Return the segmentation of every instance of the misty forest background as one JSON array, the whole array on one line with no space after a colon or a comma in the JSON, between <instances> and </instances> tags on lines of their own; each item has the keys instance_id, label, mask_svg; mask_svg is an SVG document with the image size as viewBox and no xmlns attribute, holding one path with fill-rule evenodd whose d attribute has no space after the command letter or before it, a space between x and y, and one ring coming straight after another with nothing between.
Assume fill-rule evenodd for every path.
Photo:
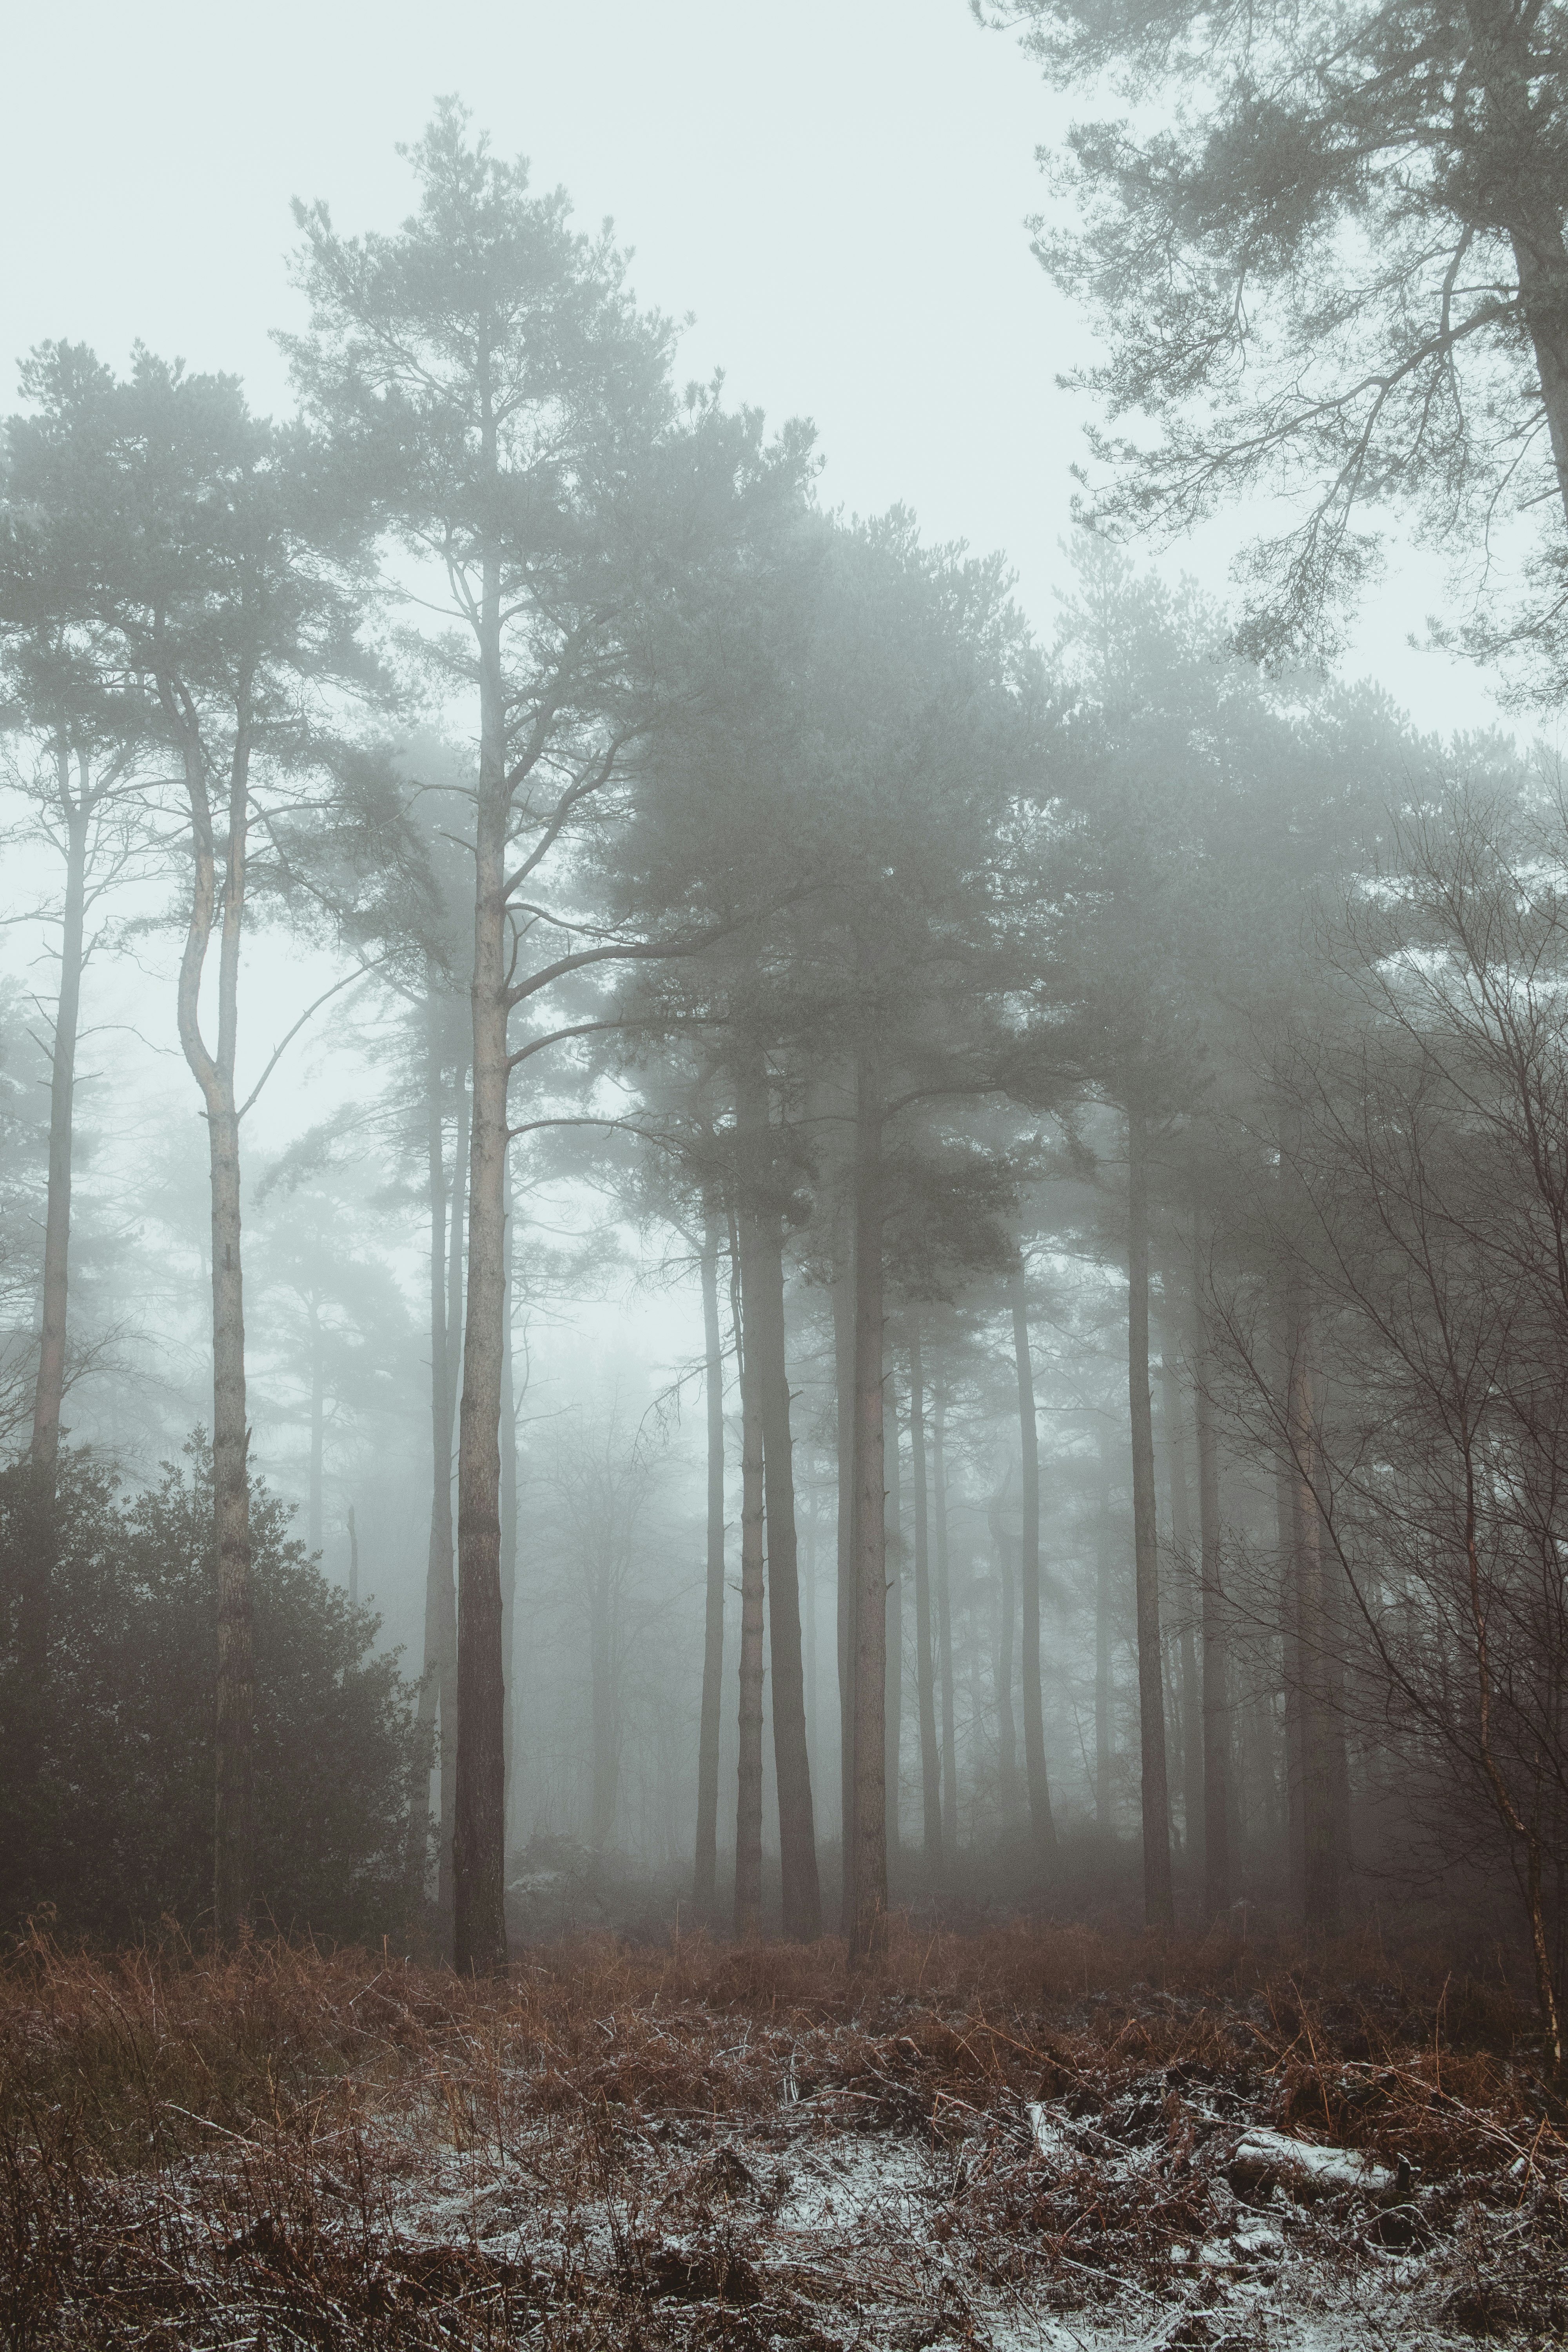
<instances>
[{"instance_id":1,"label":"misty forest background","mask_svg":"<svg viewBox=\"0 0 1568 2352\"><path fill-rule=\"evenodd\" d=\"M420 1945L481 1971L567 1919L879 1941L890 1904L961 1922L1025 1911L1183 1927L1290 1919L1320 1940L1372 1916L1516 1969L1556 2046L1568 1958L1568 802L1550 732L1563 700L1568 506L1568 108L1561 11L1289 13L1247 20L1020 0L1003 24L1051 81L1103 111L1057 151L1036 251L1096 326L1098 433L1054 612L1023 613L1005 560L826 505L813 432L680 378L676 322L637 304L621 254L444 101L409 155L409 219L360 235L298 205L292 413L259 417L236 378L90 348L86 319L25 357L0 473L0 693L6 958L0 1009L0 1924L102 1939L279 1930ZM1519 708L1520 731L1439 738L1341 658L1391 515L1433 553L1437 637ZM1238 506L1258 531L1224 602L1178 576L1180 533Z\"/></svg>"}]
</instances>

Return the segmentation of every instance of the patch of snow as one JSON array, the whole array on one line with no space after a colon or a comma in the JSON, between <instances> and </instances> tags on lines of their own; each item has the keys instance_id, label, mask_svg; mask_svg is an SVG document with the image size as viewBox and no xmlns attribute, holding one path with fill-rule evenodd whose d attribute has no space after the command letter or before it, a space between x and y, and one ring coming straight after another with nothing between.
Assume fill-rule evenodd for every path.
<instances>
[{"instance_id":1,"label":"patch of snow","mask_svg":"<svg viewBox=\"0 0 1568 2352\"><path fill-rule=\"evenodd\" d=\"M1394 2189L1397 2175L1354 2150L1306 2142L1262 2126L1250 2128L1238 2142L1229 2167L1232 2179L1257 2190L1279 2182L1299 2197L1312 2198L1354 2190L1378 2196Z\"/></svg>"}]
</instances>

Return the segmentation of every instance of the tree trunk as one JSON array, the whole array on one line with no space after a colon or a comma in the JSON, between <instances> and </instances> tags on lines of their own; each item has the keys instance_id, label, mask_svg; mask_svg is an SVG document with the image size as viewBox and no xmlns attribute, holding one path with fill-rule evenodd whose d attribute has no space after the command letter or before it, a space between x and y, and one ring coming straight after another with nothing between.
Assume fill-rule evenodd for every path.
<instances>
[{"instance_id":1,"label":"tree trunk","mask_svg":"<svg viewBox=\"0 0 1568 2352\"><path fill-rule=\"evenodd\" d=\"M204 745L177 682L160 676L159 697L181 750L192 824L193 897L176 994L182 1050L204 1096L209 1139L214 1386L213 1482L218 1572L217 1665L215 1720L215 1935L220 1946L232 1946L249 1931L254 1867L254 1673L238 1125L235 1089L238 962L246 889L251 721L247 682L241 681L237 700L237 730L230 761L226 845L219 946L218 1024L216 1051L209 1053L200 1031L200 990L206 952L217 914L216 860Z\"/></svg>"},{"instance_id":2,"label":"tree trunk","mask_svg":"<svg viewBox=\"0 0 1568 2352\"><path fill-rule=\"evenodd\" d=\"M501 1614L501 1648L503 1684L503 1847L512 1837L515 1826L514 1781L516 1730L515 1668L515 1619L518 1533L518 1402L514 1363L512 1253L514 1235L512 1190L509 1160L505 1183L505 1308L501 1412L500 1552Z\"/></svg>"},{"instance_id":3,"label":"tree trunk","mask_svg":"<svg viewBox=\"0 0 1568 2352\"><path fill-rule=\"evenodd\" d=\"M761 1933L762 1874L764 1595L764 1462L760 1364L751 1326L755 1302L746 1297L749 1253L741 1251L731 1225L732 1246L741 1266L740 1305L735 1331L742 1410L742 1612L739 1664L739 1748L733 1932L742 1941L755 1939Z\"/></svg>"},{"instance_id":4,"label":"tree trunk","mask_svg":"<svg viewBox=\"0 0 1568 2352\"><path fill-rule=\"evenodd\" d=\"M836 1603L840 1750L841 1932L852 1941L855 1927L853 1885L855 1673L857 1647L855 1517L855 1316L853 1206L840 1217L837 1234L832 1297L835 1352L837 1424L837 1582Z\"/></svg>"},{"instance_id":5,"label":"tree trunk","mask_svg":"<svg viewBox=\"0 0 1568 2352\"><path fill-rule=\"evenodd\" d=\"M821 1750L818 1665L818 1615L819 1595L817 1559L818 1511L815 1479L808 1486L805 1623L805 1668L808 1753L817 1782L821 1776Z\"/></svg>"},{"instance_id":6,"label":"tree trunk","mask_svg":"<svg viewBox=\"0 0 1568 2352\"><path fill-rule=\"evenodd\" d=\"M1276 1490L1285 1773L1286 1876L1289 1906L1298 1917L1305 1916L1305 1835L1303 1808L1302 1695L1297 1610L1296 1483L1286 1444L1282 1441L1276 1454ZM1287 1399L1290 1374L1286 1371Z\"/></svg>"},{"instance_id":7,"label":"tree trunk","mask_svg":"<svg viewBox=\"0 0 1568 2352\"><path fill-rule=\"evenodd\" d=\"M886 1947L887 1879L884 1706L886 1662L886 1587L883 1420L883 1235L882 1106L879 1076L873 1051L861 1048L857 1071L855 1178L854 1520L854 1623L853 1817L847 1866L852 1928L849 1939L852 1958L868 1957Z\"/></svg>"},{"instance_id":8,"label":"tree trunk","mask_svg":"<svg viewBox=\"0 0 1568 2352\"><path fill-rule=\"evenodd\" d=\"M618 1801L620 1744L617 1642L614 1572L607 1548L615 1538L608 1522L597 1532L603 1549L590 1577L590 1633L592 1769L589 1845L600 1853L613 1842Z\"/></svg>"},{"instance_id":9,"label":"tree trunk","mask_svg":"<svg viewBox=\"0 0 1568 2352\"><path fill-rule=\"evenodd\" d=\"M1168 1320L1162 1354L1162 1390L1173 1529L1173 1593L1176 1606L1181 1703L1181 1750L1184 1839L1188 1854L1194 1866L1202 1858L1204 1837L1203 1775L1203 1722L1194 1630L1193 1542L1180 1377L1176 1367L1173 1335Z\"/></svg>"},{"instance_id":10,"label":"tree trunk","mask_svg":"<svg viewBox=\"0 0 1568 2352\"><path fill-rule=\"evenodd\" d=\"M769 1656L774 1765L779 1816L784 1934L793 1940L813 1941L821 1934L821 1909L805 1722L781 1224L763 1189L773 1181L765 1162L772 1148L766 1073L760 1057L742 1070L737 1084L737 1139L742 1152L742 1175L743 1294L746 1361L754 1366L763 1456Z\"/></svg>"},{"instance_id":11,"label":"tree trunk","mask_svg":"<svg viewBox=\"0 0 1568 2352\"><path fill-rule=\"evenodd\" d=\"M1149 1265L1147 1121L1142 1108L1129 1106L1128 1254L1129 1257L1129 1385L1131 1444L1141 1748L1145 1925L1159 1934L1174 1929L1162 1656L1152 1400L1149 1360Z\"/></svg>"},{"instance_id":12,"label":"tree trunk","mask_svg":"<svg viewBox=\"0 0 1568 2352\"><path fill-rule=\"evenodd\" d=\"M431 1462L431 1507L427 1559L422 1676L417 1705L417 1726L423 1740L429 1740L436 1727L443 1681L444 1596L451 1593L453 1579L451 1481L452 1387L447 1342L447 1187L444 1158L443 1076L439 1005L432 974L426 999L426 1114L427 1182L430 1208L429 1275ZM406 1875L411 1895L423 1894L428 1851L429 1776L426 1772L411 1802ZM446 1843L443 1839L441 1868L445 1868ZM446 1769L442 1785L450 1782L450 1769Z\"/></svg>"},{"instance_id":13,"label":"tree trunk","mask_svg":"<svg viewBox=\"0 0 1568 2352\"><path fill-rule=\"evenodd\" d=\"M314 1556L321 1554L323 1539L324 1514L324 1347L318 1297L313 1292L307 1302L310 1330L310 1449L308 1493L308 1550Z\"/></svg>"},{"instance_id":14,"label":"tree trunk","mask_svg":"<svg viewBox=\"0 0 1568 2352\"><path fill-rule=\"evenodd\" d=\"M1011 1297L1016 1354L1021 1453L1023 1642L1023 1702L1026 1768L1032 1838L1039 1865L1047 1869L1056 1857L1057 1841L1050 1801L1044 1745L1041 1672L1040 1528L1037 1422L1022 1272L1013 1277Z\"/></svg>"},{"instance_id":15,"label":"tree trunk","mask_svg":"<svg viewBox=\"0 0 1568 2352\"><path fill-rule=\"evenodd\" d=\"M949 1869L955 1867L958 1849L958 1803L956 1761L956 1693L949 1571L945 1458L945 1386L939 1372L934 1384L933 1442L933 1473L935 1528L935 1576L942 1696L942 1789L945 1861Z\"/></svg>"},{"instance_id":16,"label":"tree trunk","mask_svg":"<svg viewBox=\"0 0 1568 2352\"><path fill-rule=\"evenodd\" d=\"M937 1874L943 1866L940 1752L937 1739L931 1599L923 1372L918 1320L911 1317L910 1343L911 1446L914 1506L914 1551L919 1738L921 1770L923 1855L928 1874Z\"/></svg>"},{"instance_id":17,"label":"tree trunk","mask_svg":"<svg viewBox=\"0 0 1568 2352\"><path fill-rule=\"evenodd\" d=\"M998 1735L999 1799L1004 1827L1010 1831L1017 1818L1019 1798L1017 1730L1014 1701L1015 1635L1017 1609L1017 1587L1011 1550L1003 1519L1005 1486L990 1499L987 1514L988 1525L998 1559L999 1598L995 1685Z\"/></svg>"},{"instance_id":18,"label":"tree trunk","mask_svg":"<svg viewBox=\"0 0 1568 2352\"><path fill-rule=\"evenodd\" d=\"M1099 1457L1099 1487L1096 1539L1095 1666L1095 1798L1097 1828L1103 1838L1113 1832L1111 1773L1112 1753L1112 1654L1110 1466L1109 1448L1101 1435Z\"/></svg>"},{"instance_id":19,"label":"tree trunk","mask_svg":"<svg viewBox=\"0 0 1568 2352\"><path fill-rule=\"evenodd\" d=\"M351 1609L358 1608L360 1596L360 1578L359 1551L354 1507L352 1503L348 1508L347 1526L350 1546L350 1561L348 1585L348 1597Z\"/></svg>"},{"instance_id":20,"label":"tree trunk","mask_svg":"<svg viewBox=\"0 0 1568 2352\"><path fill-rule=\"evenodd\" d=\"M900 1801L901 1764L903 1575L900 1488L896 1398L889 1369L884 1386L884 1481L888 1602L887 1609L884 1710L885 1741L884 1778L887 1801L886 1833L890 1872L899 1859L900 1842Z\"/></svg>"},{"instance_id":21,"label":"tree trunk","mask_svg":"<svg viewBox=\"0 0 1568 2352\"><path fill-rule=\"evenodd\" d=\"M1210 1382L1212 1376L1212 1346L1202 1298L1200 1268L1194 1266L1194 1355L1195 1422L1198 1462L1201 1592L1205 1912L1212 1921L1227 1912L1231 1898L1231 1761L1232 1736L1227 1633L1221 1580L1218 1456Z\"/></svg>"},{"instance_id":22,"label":"tree trunk","mask_svg":"<svg viewBox=\"0 0 1568 2352\"><path fill-rule=\"evenodd\" d=\"M703 1669L700 1726L698 1809L693 1902L700 1917L711 1921L716 1915L717 1836L725 1591L723 1371L718 1288L720 1226L710 1205L706 1214L701 1261L701 1278L705 1342L705 1392L707 1417L707 1545Z\"/></svg>"},{"instance_id":23,"label":"tree trunk","mask_svg":"<svg viewBox=\"0 0 1568 2352\"><path fill-rule=\"evenodd\" d=\"M1291 1468L1295 1621L1300 1679L1304 1927L1310 1938L1321 1939L1340 1932L1341 1861L1335 1832L1334 1720L1329 1686L1333 1636L1326 1598L1326 1570L1314 1483L1317 1473L1316 1384L1313 1377L1310 1313L1299 1284L1293 1284L1289 1312L1288 1412L1288 1441Z\"/></svg>"},{"instance_id":24,"label":"tree trunk","mask_svg":"<svg viewBox=\"0 0 1568 2352\"><path fill-rule=\"evenodd\" d=\"M1568 255L1564 248L1564 225L1551 173L1524 160L1534 153L1539 137L1536 89L1540 68L1534 56L1536 16L1500 0L1468 0L1467 15L1473 40L1465 79L1479 84L1485 99L1484 146L1470 164L1487 189L1485 226L1500 227L1510 239L1518 278L1520 316L1531 347L1562 514L1568 521ZM1498 169L1503 157L1518 160L1514 172Z\"/></svg>"},{"instance_id":25,"label":"tree trunk","mask_svg":"<svg viewBox=\"0 0 1568 2352\"><path fill-rule=\"evenodd\" d=\"M31 1458L42 1475L51 1477L58 1456L64 1389L72 1175L75 1069L83 958L88 835L87 781L78 802L69 793L69 748L63 744L56 749L67 846L60 973L51 1056L50 1108L40 1352L34 1406Z\"/></svg>"},{"instance_id":26,"label":"tree trunk","mask_svg":"<svg viewBox=\"0 0 1568 2352\"><path fill-rule=\"evenodd\" d=\"M437 1591L439 1704L440 1707L437 1905L442 1952L450 1958L455 1949L455 1865L459 1702L457 1581L452 1486L455 1428L464 1349L464 1216L468 1179L468 1109L466 1073L460 1064L456 1075L455 1135L450 1211L447 1234L444 1326L447 1387L439 1507L444 1570Z\"/></svg>"},{"instance_id":27,"label":"tree trunk","mask_svg":"<svg viewBox=\"0 0 1568 2352\"><path fill-rule=\"evenodd\" d=\"M506 713L501 671L501 595L499 561L492 553L484 560L478 635L480 699L479 771L476 798L474 963L471 982L473 1097L468 1223L468 1276L458 1468L458 1748L454 1839L454 1958L460 1975L503 1973L508 1958L504 1903L504 1689L501 1650L500 1432L506 1297L505 1165L508 1139L510 973L506 877L510 798L505 770ZM487 390L483 431L493 465L494 430Z\"/></svg>"}]
</instances>

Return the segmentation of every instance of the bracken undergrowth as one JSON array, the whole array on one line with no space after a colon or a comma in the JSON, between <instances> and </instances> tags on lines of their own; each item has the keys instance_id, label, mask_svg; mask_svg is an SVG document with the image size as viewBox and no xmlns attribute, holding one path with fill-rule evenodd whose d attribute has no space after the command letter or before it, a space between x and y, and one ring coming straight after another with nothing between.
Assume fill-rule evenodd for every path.
<instances>
[{"instance_id":1,"label":"bracken undergrowth","mask_svg":"<svg viewBox=\"0 0 1568 2352\"><path fill-rule=\"evenodd\" d=\"M1310 1955L1257 1940L1155 1942L1037 1926L931 1937L894 1920L885 1958L851 1969L842 1945L735 1947L693 1935L654 1948L588 1937L524 1952L504 1980L470 1981L395 1957L259 1943L223 1959L168 1943L110 1957L68 1953L35 1936L0 1969L0 2333L6 2347L541 2346L994 2342L1009 2311L1170 2312L1173 2344L1219 2344L1283 2263L1308 2260L1372 2280L1424 2263L1445 2328L1528 2342L1568 2326L1563 2118L1536 2068L1532 2021L1507 1990L1391 1962L1372 1940ZM1265 2211L1231 2185L1237 2137L1255 2124L1365 2153L1385 2187L1304 2205L1276 2190Z\"/></svg>"}]
</instances>

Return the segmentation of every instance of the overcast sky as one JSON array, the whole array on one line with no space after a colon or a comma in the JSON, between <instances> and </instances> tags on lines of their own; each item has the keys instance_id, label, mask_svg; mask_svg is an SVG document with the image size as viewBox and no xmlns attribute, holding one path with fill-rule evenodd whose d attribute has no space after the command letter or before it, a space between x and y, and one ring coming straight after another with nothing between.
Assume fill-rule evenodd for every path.
<instances>
[{"instance_id":1,"label":"overcast sky","mask_svg":"<svg viewBox=\"0 0 1568 2352\"><path fill-rule=\"evenodd\" d=\"M1093 350L1082 324L1033 261L1023 220L1042 200L1035 148L1058 137L1069 113L1006 39L976 29L963 0L801 0L771 8L727 0L469 0L458 9L398 0L270 0L264 8L79 0L78 5L14 9L5 48L9 100L0 172L5 240L3 359L50 336L86 341L121 364L137 338L195 366L242 373L259 408L284 406L288 383L268 331L300 318L287 276L290 196L327 197L342 228L391 227L409 209L410 179L395 146L417 135L437 93L459 93L501 152L531 156L537 186L565 185L585 226L613 214L643 300L696 318L683 349L684 373L725 368L732 396L818 425L826 502L866 514L903 499L931 535L1009 551L1027 608L1047 634L1084 410L1054 379ZM1362 626L1351 667L1375 671L1429 726L1473 725L1492 712L1473 672L1405 646L1434 599L1432 565L1397 564ZM1234 520L1173 558L1223 593Z\"/></svg>"}]
</instances>

